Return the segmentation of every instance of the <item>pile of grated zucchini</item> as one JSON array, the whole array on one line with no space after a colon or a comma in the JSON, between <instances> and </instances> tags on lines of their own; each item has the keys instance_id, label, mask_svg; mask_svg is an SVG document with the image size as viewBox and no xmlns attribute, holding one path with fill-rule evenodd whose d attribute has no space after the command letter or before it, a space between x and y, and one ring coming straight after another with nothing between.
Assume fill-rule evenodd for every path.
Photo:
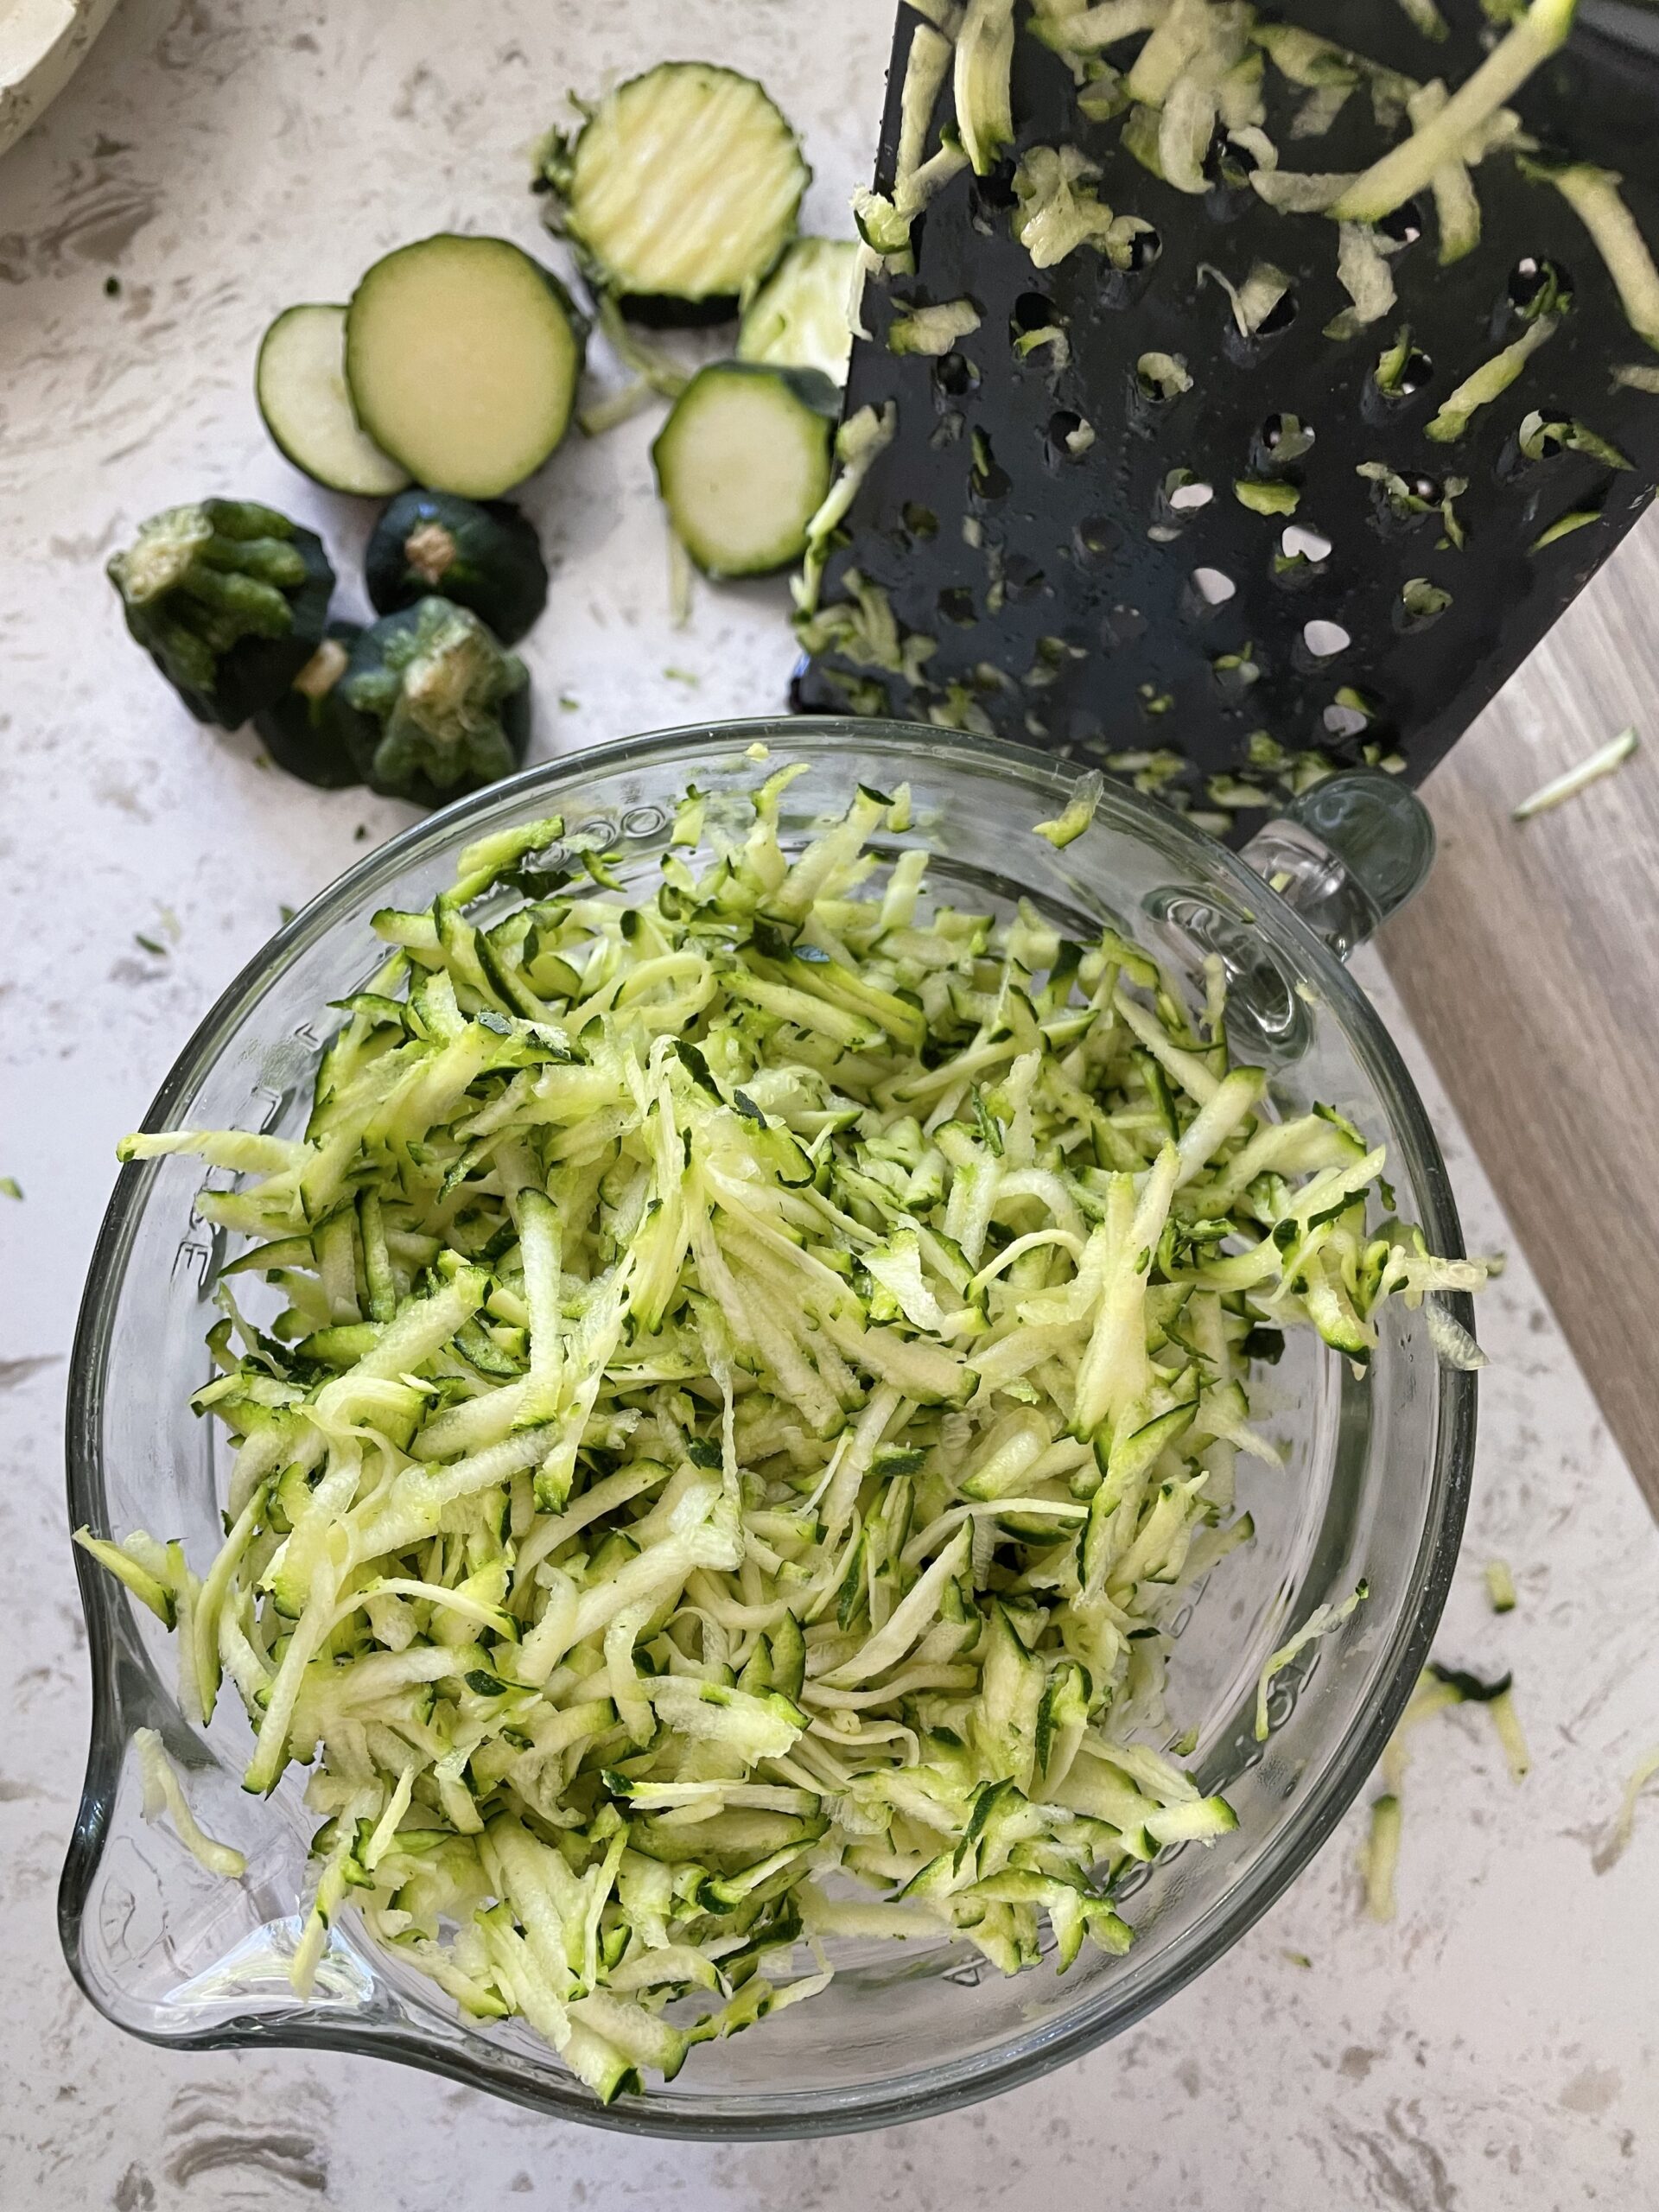
<instances>
[{"instance_id":1,"label":"pile of grated zucchini","mask_svg":"<svg viewBox=\"0 0 1659 2212\"><path fill-rule=\"evenodd\" d=\"M963 1937L1003 1972L1080 1951L1128 1946L1112 1881L1169 1846L1223 1835L1235 1815L1138 1732L1160 1732L1168 1620L1182 1591L1252 1532L1233 1507L1236 1453L1278 1456L1249 1427L1249 1365L1300 1325L1363 1363L1381 1300L1477 1284L1479 1266L1429 1257L1416 1230L1366 1221L1384 1158L1333 1110L1273 1122L1260 1069L1230 1065L1218 984L1197 1019L1151 960L1112 931L1071 944L1027 906L1008 921L931 901L908 799L865 790L791 860L778 833L789 766L736 805L687 795L653 896L631 902L601 856L548 819L475 843L431 910L376 916L391 953L323 1055L305 1139L184 1131L128 1138L124 1159L189 1151L245 1179L197 1200L205 1219L257 1241L225 1269L211 1344L221 1372L194 1399L237 1440L222 1548L201 1580L175 1543L80 1540L179 1633L184 1709L205 1724L227 1677L256 1732L246 1788L268 1793L294 1761L309 1766L315 1891L293 1971L304 1990L348 1898L375 1939L435 1979L472 2017L524 2016L601 2098L825 1984L834 1937ZM242 1312L249 1277L286 1301L268 1329ZM783 1980L798 1944L817 1970Z\"/></svg>"}]
</instances>

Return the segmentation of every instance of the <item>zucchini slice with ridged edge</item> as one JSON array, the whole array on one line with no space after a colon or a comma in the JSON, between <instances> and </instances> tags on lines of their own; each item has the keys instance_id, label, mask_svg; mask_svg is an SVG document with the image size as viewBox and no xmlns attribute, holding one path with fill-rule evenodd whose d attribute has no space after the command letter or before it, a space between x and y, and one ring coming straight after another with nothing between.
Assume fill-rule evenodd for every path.
<instances>
[{"instance_id":1,"label":"zucchini slice with ridged edge","mask_svg":"<svg viewBox=\"0 0 1659 2212\"><path fill-rule=\"evenodd\" d=\"M542 466L566 435L582 362L586 324L558 279L507 239L439 234L395 251L373 264L360 281L346 315L346 378L359 418L374 441L421 484L481 499L505 492Z\"/></svg>"},{"instance_id":2,"label":"zucchini slice with ridged edge","mask_svg":"<svg viewBox=\"0 0 1659 2212\"><path fill-rule=\"evenodd\" d=\"M846 382L852 341L849 308L854 273L861 249L856 242L802 236L790 244L777 268L743 311L736 348L736 358L779 367L817 370L840 385Z\"/></svg>"},{"instance_id":3,"label":"zucchini slice with ridged edge","mask_svg":"<svg viewBox=\"0 0 1659 2212\"><path fill-rule=\"evenodd\" d=\"M556 226L568 237L591 282L644 318L673 323L724 319L736 300L767 277L795 232L798 208L811 174L791 125L756 80L716 65L684 60L661 64L607 92L574 136L551 135L541 159L541 182L554 196Z\"/></svg>"},{"instance_id":4,"label":"zucchini slice with ridged edge","mask_svg":"<svg viewBox=\"0 0 1659 2212\"><path fill-rule=\"evenodd\" d=\"M476 502L447 493L410 488L391 500L379 518L365 553L367 594L378 613L391 613L435 593L479 614L502 644L512 645L528 631L545 606L549 574L534 528L518 508L506 501Z\"/></svg>"},{"instance_id":5,"label":"zucchini slice with ridged edge","mask_svg":"<svg viewBox=\"0 0 1659 2212\"><path fill-rule=\"evenodd\" d=\"M410 481L407 471L377 446L359 423L345 379L344 335L346 309L340 305L301 304L283 310L269 327L261 343L256 365L256 400L265 427L286 460L326 489L376 498L399 491Z\"/></svg>"},{"instance_id":6,"label":"zucchini slice with ridged edge","mask_svg":"<svg viewBox=\"0 0 1659 2212\"><path fill-rule=\"evenodd\" d=\"M652 448L660 494L677 537L696 564L711 577L737 577L770 573L797 560L805 550L809 524L828 493L833 470L831 440L839 397L833 384L816 372L778 369L751 362L712 363L697 372L677 402Z\"/></svg>"}]
</instances>

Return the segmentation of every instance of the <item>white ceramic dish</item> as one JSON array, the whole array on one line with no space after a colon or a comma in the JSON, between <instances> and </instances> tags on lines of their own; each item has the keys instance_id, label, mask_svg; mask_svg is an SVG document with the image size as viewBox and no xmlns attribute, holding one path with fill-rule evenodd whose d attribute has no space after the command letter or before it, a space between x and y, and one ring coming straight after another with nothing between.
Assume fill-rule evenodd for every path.
<instances>
[{"instance_id":1,"label":"white ceramic dish","mask_svg":"<svg viewBox=\"0 0 1659 2212\"><path fill-rule=\"evenodd\" d=\"M0 155L28 130L66 86L112 13L116 0L0 0Z\"/></svg>"}]
</instances>

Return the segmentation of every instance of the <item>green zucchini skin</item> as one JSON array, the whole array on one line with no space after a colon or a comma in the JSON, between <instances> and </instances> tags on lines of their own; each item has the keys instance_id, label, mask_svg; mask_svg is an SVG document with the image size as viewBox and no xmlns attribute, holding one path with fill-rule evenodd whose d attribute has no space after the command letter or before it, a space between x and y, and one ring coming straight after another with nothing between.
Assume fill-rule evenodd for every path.
<instances>
[{"instance_id":1,"label":"green zucchini skin","mask_svg":"<svg viewBox=\"0 0 1659 2212\"><path fill-rule=\"evenodd\" d=\"M198 721L233 730L280 699L322 640L335 574L319 537L273 510L254 502L213 499L164 511L142 524L135 544L112 556L106 567L130 630Z\"/></svg>"},{"instance_id":2,"label":"green zucchini skin","mask_svg":"<svg viewBox=\"0 0 1659 2212\"><path fill-rule=\"evenodd\" d=\"M413 488L397 495L384 510L371 537L365 556L365 583L371 601L378 614L396 613L435 593L476 613L503 644L512 645L530 629L546 605L548 571L534 528L517 506L505 500L475 502L454 494Z\"/></svg>"},{"instance_id":3,"label":"green zucchini skin","mask_svg":"<svg viewBox=\"0 0 1659 2212\"><path fill-rule=\"evenodd\" d=\"M360 779L379 794L435 808L512 773L524 760L531 730L531 690L524 664L506 651L473 611L431 595L380 620L357 638L339 689L349 717L343 723Z\"/></svg>"},{"instance_id":4,"label":"green zucchini skin","mask_svg":"<svg viewBox=\"0 0 1659 2212\"><path fill-rule=\"evenodd\" d=\"M358 719L341 696L341 680L363 625L337 620L328 624L324 645L300 674L302 683L293 683L276 702L255 714L252 725L274 763L286 772L319 789L341 789L358 785L363 781L353 752L352 722ZM313 689L303 681L330 643L341 648L340 664L326 690Z\"/></svg>"}]
</instances>

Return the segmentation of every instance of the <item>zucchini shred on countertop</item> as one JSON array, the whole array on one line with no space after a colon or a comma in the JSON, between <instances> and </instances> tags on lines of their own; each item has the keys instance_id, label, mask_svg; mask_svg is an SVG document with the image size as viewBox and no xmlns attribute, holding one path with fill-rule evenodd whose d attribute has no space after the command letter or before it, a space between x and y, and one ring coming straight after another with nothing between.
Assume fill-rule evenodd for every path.
<instances>
[{"instance_id":1,"label":"zucchini shred on countertop","mask_svg":"<svg viewBox=\"0 0 1659 2212\"><path fill-rule=\"evenodd\" d=\"M142 1532L79 1540L178 1633L182 1710L205 1726L227 1679L255 1732L245 1788L267 1794L297 1762L319 1828L293 1979L307 1990L342 1908L478 2020L520 2014L602 2099L826 1984L839 1937L968 1945L1003 1972L1130 1945L1113 1884L1170 1847L1224 1836L1235 1815L1176 1764L1162 1698L1171 1620L1184 1594L1253 1531L1233 1502L1236 1454L1280 1455L1250 1425L1251 1365L1300 1326L1363 1364L1385 1298L1478 1287L1480 1263L1434 1258L1393 1214L1382 1153L1332 1109L1274 1121L1262 1070L1230 1063L1218 987L1198 1014L1147 956L1111 929L1071 944L1026 904L1005 919L934 901L907 791L869 791L785 849L779 810L801 763L731 798L685 795L655 889L632 898L594 842L549 819L481 839L430 910L376 916L389 955L323 1053L305 1136L176 1131L128 1138L124 1159L190 1152L241 1181L198 1196L202 1217L251 1244L221 1272L213 1380L193 1400L235 1440L221 1552L209 1565ZM1319 1609L1262 1676L1347 1614ZM238 1854L184 1821L194 1848L233 1872ZM1081 834L1087 799L1042 832Z\"/></svg>"}]
</instances>

